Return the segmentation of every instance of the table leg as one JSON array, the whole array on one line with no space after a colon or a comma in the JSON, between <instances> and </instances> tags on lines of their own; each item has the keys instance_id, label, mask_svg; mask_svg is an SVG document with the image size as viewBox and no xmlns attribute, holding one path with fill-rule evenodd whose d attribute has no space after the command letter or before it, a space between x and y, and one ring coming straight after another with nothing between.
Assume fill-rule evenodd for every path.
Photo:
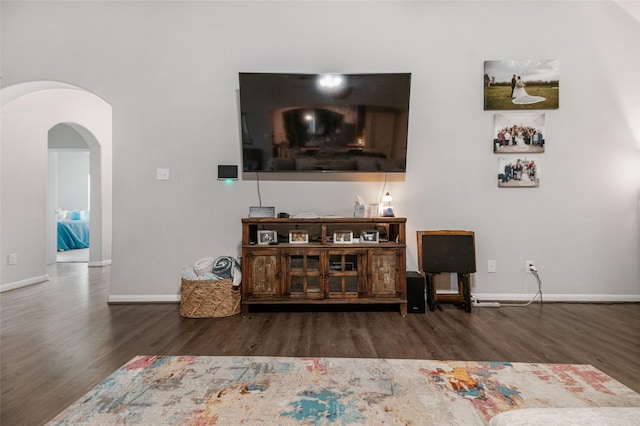
<instances>
[{"instance_id":1,"label":"table leg","mask_svg":"<svg viewBox=\"0 0 640 426\"><path fill-rule=\"evenodd\" d=\"M427 286L427 301L430 311L434 311L436 306L435 297L435 289L434 285L433 274L429 273L426 274Z\"/></svg>"},{"instance_id":2,"label":"table leg","mask_svg":"<svg viewBox=\"0 0 640 426\"><path fill-rule=\"evenodd\" d=\"M462 285L464 301L465 309L467 313L471 312L471 300L470 283L469 274L465 273L459 275L459 285Z\"/></svg>"}]
</instances>

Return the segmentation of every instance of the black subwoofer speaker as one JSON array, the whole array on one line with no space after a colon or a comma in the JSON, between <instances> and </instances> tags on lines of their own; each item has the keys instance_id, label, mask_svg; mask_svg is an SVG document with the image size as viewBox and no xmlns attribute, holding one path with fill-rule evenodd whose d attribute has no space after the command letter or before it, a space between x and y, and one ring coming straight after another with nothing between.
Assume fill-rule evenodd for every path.
<instances>
[{"instance_id":1,"label":"black subwoofer speaker","mask_svg":"<svg viewBox=\"0 0 640 426\"><path fill-rule=\"evenodd\" d=\"M425 278L417 272L413 271L406 271L407 289L407 313L426 313L425 283Z\"/></svg>"}]
</instances>

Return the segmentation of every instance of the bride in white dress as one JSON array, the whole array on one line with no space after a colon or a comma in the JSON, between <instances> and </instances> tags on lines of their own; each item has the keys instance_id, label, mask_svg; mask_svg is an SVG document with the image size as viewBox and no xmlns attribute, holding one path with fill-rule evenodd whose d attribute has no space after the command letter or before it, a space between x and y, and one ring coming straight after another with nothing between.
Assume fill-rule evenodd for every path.
<instances>
[{"instance_id":1,"label":"bride in white dress","mask_svg":"<svg viewBox=\"0 0 640 426\"><path fill-rule=\"evenodd\" d=\"M529 149L529 146L525 144L525 143L522 131L519 130L516 135L514 139L515 141L515 145L512 149L519 151L525 151Z\"/></svg>"},{"instance_id":2,"label":"bride in white dress","mask_svg":"<svg viewBox=\"0 0 640 426\"><path fill-rule=\"evenodd\" d=\"M516 85L513 92L513 98L512 102L515 104L531 104L547 100L543 97L530 95L526 92L524 88L525 84L524 83L518 75Z\"/></svg>"},{"instance_id":3,"label":"bride in white dress","mask_svg":"<svg viewBox=\"0 0 640 426\"><path fill-rule=\"evenodd\" d=\"M530 175L529 174L530 167L530 163L528 164L524 163L522 171L520 177L519 185L524 186L533 186L535 185L535 181L531 179Z\"/></svg>"}]
</instances>

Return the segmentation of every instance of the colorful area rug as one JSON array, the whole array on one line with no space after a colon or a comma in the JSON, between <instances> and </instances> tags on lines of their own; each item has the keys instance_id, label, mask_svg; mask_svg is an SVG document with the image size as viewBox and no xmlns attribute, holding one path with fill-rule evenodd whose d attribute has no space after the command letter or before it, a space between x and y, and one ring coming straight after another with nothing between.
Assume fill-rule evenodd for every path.
<instances>
[{"instance_id":1,"label":"colorful area rug","mask_svg":"<svg viewBox=\"0 0 640 426\"><path fill-rule=\"evenodd\" d=\"M420 425L484 425L499 412L526 407L580 407L603 406L611 407L640 406L640 395L589 365L508 363L385 359L246 357L138 356L122 367L51 421L50 425L236 425L244 424L317 425L385 424Z\"/></svg>"}]
</instances>

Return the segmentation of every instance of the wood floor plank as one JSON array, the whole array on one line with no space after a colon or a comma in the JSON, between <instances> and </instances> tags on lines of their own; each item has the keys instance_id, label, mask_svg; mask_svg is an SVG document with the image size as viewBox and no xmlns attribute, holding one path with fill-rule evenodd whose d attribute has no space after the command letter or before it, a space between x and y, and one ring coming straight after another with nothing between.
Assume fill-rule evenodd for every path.
<instances>
[{"instance_id":1,"label":"wood floor plank","mask_svg":"<svg viewBox=\"0 0 640 426\"><path fill-rule=\"evenodd\" d=\"M326 307L256 307L244 318L240 316L210 319L187 319L180 317L178 304L109 305L110 267L87 268L86 264L56 264L48 270L49 282L3 293L0 297L0 360L1 368L0 425L42 425L136 355L240 355L271 356L436 359L591 364L640 393L640 304L583 304L555 303L535 304L525 307L477 308L468 314L452 305L444 305L443 310L402 317L394 306Z\"/></svg>"}]
</instances>

